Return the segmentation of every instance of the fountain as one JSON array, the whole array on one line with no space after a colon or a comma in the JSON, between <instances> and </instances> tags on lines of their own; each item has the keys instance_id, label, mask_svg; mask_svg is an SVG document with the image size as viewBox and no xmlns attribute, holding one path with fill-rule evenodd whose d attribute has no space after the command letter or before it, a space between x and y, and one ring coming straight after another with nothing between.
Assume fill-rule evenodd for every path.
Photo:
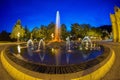
<instances>
[{"instance_id":1,"label":"fountain","mask_svg":"<svg viewBox=\"0 0 120 80\"><path fill-rule=\"evenodd\" d=\"M87 36L85 36L82 41L81 44L85 46L84 47L87 51L89 48L92 49L92 43L91 39Z\"/></svg>"},{"instance_id":2,"label":"fountain","mask_svg":"<svg viewBox=\"0 0 120 80\"><path fill-rule=\"evenodd\" d=\"M42 38L39 42L38 46L38 50L42 50L40 49L44 50L45 48L45 43Z\"/></svg>"},{"instance_id":3,"label":"fountain","mask_svg":"<svg viewBox=\"0 0 120 80\"><path fill-rule=\"evenodd\" d=\"M32 40L33 39L29 39L27 42L27 47L31 47L32 50L34 45L34 44Z\"/></svg>"},{"instance_id":4,"label":"fountain","mask_svg":"<svg viewBox=\"0 0 120 80\"><path fill-rule=\"evenodd\" d=\"M17 72L20 72L20 75L23 71L21 71L21 70L25 70L24 75L27 75L28 78L25 78L25 76L21 79L20 80L25 79L34 79L34 78L30 77L35 75L35 80L36 79L39 79L36 75L36 74L41 77L39 78L43 80L57 80L55 79L62 80L69 80L73 79L78 78L82 76L86 76L88 73L85 72L89 71L94 70L93 67L99 64L104 59L106 59L106 57L108 54L107 52L103 53L104 51L104 47L97 44L94 42L92 42L88 36L85 36L81 42L80 38L79 41L71 41L69 35L66 39L66 41L61 41L60 36L60 16L59 11L57 11L56 18L55 35L54 33L53 35L54 31L51 35L53 41L45 41L44 39L40 39L39 41L33 39L31 33L31 39L28 40L26 44L21 44L17 46L12 46L9 48L5 50L7 50L6 57L10 58L11 61L8 62L10 62L20 66L22 68L22 67L25 69L21 69ZM15 66L13 66L13 71L14 73L14 70L19 70L19 69L19 68ZM84 72L86 73L81 75L78 73L82 73ZM28 74L28 70L29 71L31 72ZM86 80L89 78L87 77L85 80ZM92 71L92 72L96 72L97 71ZM12 66L8 66L8 68L10 67ZM14 68L18 68L18 69L16 69ZM12 70L8 71L10 72ZM29 75L30 74L32 74L33 75ZM4 63L5 59L3 62ZM96 70L96 66L95 69ZM27 73L26 71L27 69ZM27 45L27 48L26 46ZM14 62L11 62L12 61ZM101 68L101 65L100 66Z\"/></svg>"},{"instance_id":5,"label":"fountain","mask_svg":"<svg viewBox=\"0 0 120 80\"><path fill-rule=\"evenodd\" d=\"M71 52L70 45L70 38L68 36L66 39L66 50L69 52Z\"/></svg>"},{"instance_id":6,"label":"fountain","mask_svg":"<svg viewBox=\"0 0 120 80\"><path fill-rule=\"evenodd\" d=\"M67 64L69 64L70 54L66 54L66 60Z\"/></svg>"},{"instance_id":7,"label":"fountain","mask_svg":"<svg viewBox=\"0 0 120 80\"><path fill-rule=\"evenodd\" d=\"M95 47L101 47L99 45L93 44L92 43L92 42L88 36L85 36L81 42L81 44L79 40L79 42L74 41L70 41L70 37L68 36L66 39L66 41L62 41L61 43L60 34L60 18L59 11L57 11L56 18L56 24L55 31L55 35L51 34L53 41L49 43L48 41L45 45L45 43L44 39L40 39L39 42L35 39L32 42L32 38L27 41L27 46L26 48L22 46L24 45L18 45L17 47L18 51L13 53L19 53L19 54L23 59L24 60L28 62L32 63L32 65L37 64L40 66L43 66L44 64L44 67L40 67L40 69L46 67L50 67L44 71L39 71L42 73L52 73L54 72L55 74L60 73L68 73L70 69L65 71L66 72L62 71L62 66L63 67L67 67L66 66L70 67L74 65L78 65L82 63L89 62L87 61L92 60L97 57L101 55L103 52L102 48L99 48L100 50L96 50L99 49ZM90 49L94 47L96 49ZM73 66L72 68L74 68ZM37 69L39 69L38 67ZM61 69L59 69L60 67ZM74 70L76 70L75 68ZM72 70L71 72L73 72ZM14 47L13 48L14 50ZM51 70L52 69L54 70ZM59 70L56 70L57 69Z\"/></svg>"},{"instance_id":8,"label":"fountain","mask_svg":"<svg viewBox=\"0 0 120 80\"><path fill-rule=\"evenodd\" d=\"M60 42L61 41L60 36L60 16L59 11L57 11L56 15L56 19L55 32L55 36L54 41Z\"/></svg>"}]
</instances>

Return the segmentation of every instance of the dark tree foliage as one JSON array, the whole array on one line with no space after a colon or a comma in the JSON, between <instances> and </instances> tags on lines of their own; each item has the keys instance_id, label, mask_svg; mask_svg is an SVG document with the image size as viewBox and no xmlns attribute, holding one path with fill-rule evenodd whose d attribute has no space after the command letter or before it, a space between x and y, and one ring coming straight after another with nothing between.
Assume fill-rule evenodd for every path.
<instances>
[{"instance_id":1,"label":"dark tree foliage","mask_svg":"<svg viewBox=\"0 0 120 80\"><path fill-rule=\"evenodd\" d=\"M0 34L0 41L14 41L14 39L11 39L9 35L11 34L5 31L2 31Z\"/></svg>"},{"instance_id":2,"label":"dark tree foliage","mask_svg":"<svg viewBox=\"0 0 120 80\"><path fill-rule=\"evenodd\" d=\"M31 33L28 28L29 27L25 26L25 33L24 40L26 41L30 39Z\"/></svg>"},{"instance_id":3,"label":"dark tree foliage","mask_svg":"<svg viewBox=\"0 0 120 80\"><path fill-rule=\"evenodd\" d=\"M100 29L103 31L103 30L107 30L109 33L112 32L112 26L110 25L104 25L97 28Z\"/></svg>"},{"instance_id":4,"label":"dark tree foliage","mask_svg":"<svg viewBox=\"0 0 120 80\"><path fill-rule=\"evenodd\" d=\"M112 32L112 30L111 25L105 25L98 27L92 27L92 26L88 24L84 24L73 23L70 27L71 27L71 31L67 31L67 27L69 27L69 26L64 25L66 24L61 24L61 28L60 26L61 30L60 29L61 37L60 35L61 39L65 41L68 36L73 40L77 40L79 38L84 38L85 36L89 36L102 37L103 39L107 37L109 37L110 32ZM51 34L54 34L55 36L55 23L52 22L46 26L44 25L39 26L41 27L34 27L32 31L29 31L28 27L26 25L24 29L21 25L21 21L19 20L18 20L15 26L14 25L14 29L15 27L19 27L13 31L11 31L16 33L14 33L15 35L19 32L17 31L21 32L21 36L22 40L27 41L31 38L34 39L40 40L41 38L45 38L43 39L50 41L48 40L52 40L52 38ZM0 34L0 40L3 41L8 41L12 40L10 39L11 35L9 38L10 33L5 32L7 31L2 31ZM16 38L18 38L14 36L13 37L14 40L14 37ZM21 31L19 30L22 29Z\"/></svg>"},{"instance_id":5,"label":"dark tree foliage","mask_svg":"<svg viewBox=\"0 0 120 80\"><path fill-rule=\"evenodd\" d=\"M61 27L61 36L62 40L66 40L66 37L70 35L69 34L68 32L65 24L62 24Z\"/></svg>"}]
</instances>

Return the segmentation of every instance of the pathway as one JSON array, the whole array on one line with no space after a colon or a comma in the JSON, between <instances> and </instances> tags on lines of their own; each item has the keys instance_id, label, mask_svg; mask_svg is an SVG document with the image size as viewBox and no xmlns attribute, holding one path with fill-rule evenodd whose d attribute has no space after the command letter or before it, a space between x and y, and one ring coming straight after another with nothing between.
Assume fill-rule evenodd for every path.
<instances>
[{"instance_id":1,"label":"pathway","mask_svg":"<svg viewBox=\"0 0 120 80\"><path fill-rule=\"evenodd\" d=\"M116 55L115 61L111 69L110 70L101 80L120 80L120 43L116 43L110 42L104 43L103 41L103 44L107 45L112 48L115 52L115 56ZM102 43L101 42L101 44L102 44Z\"/></svg>"},{"instance_id":2,"label":"pathway","mask_svg":"<svg viewBox=\"0 0 120 80\"><path fill-rule=\"evenodd\" d=\"M3 67L1 61L1 57L0 58L0 80L14 80L12 78L6 71ZM1 51L4 49L5 45L0 45L0 55L1 55Z\"/></svg>"}]
</instances>

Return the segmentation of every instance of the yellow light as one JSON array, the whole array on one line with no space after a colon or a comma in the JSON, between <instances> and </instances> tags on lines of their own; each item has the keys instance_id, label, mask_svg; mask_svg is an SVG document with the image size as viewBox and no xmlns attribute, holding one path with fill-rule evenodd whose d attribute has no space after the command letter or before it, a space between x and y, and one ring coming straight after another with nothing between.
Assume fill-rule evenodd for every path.
<instances>
[{"instance_id":1,"label":"yellow light","mask_svg":"<svg viewBox=\"0 0 120 80\"><path fill-rule=\"evenodd\" d=\"M55 55L55 49L53 48L51 50L53 55L54 53Z\"/></svg>"}]
</instances>

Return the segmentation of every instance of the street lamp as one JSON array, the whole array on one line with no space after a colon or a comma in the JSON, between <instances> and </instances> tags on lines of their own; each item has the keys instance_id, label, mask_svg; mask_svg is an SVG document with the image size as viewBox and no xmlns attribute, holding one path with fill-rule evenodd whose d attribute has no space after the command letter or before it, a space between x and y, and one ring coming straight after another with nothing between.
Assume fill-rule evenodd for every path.
<instances>
[{"instance_id":1,"label":"street lamp","mask_svg":"<svg viewBox=\"0 0 120 80\"><path fill-rule=\"evenodd\" d=\"M17 36L18 37L17 40L19 42L20 33L18 31Z\"/></svg>"},{"instance_id":2,"label":"street lamp","mask_svg":"<svg viewBox=\"0 0 120 80\"><path fill-rule=\"evenodd\" d=\"M53 41L54 36L53 32L51 35Z\"/></svg>"}]
</instances>

